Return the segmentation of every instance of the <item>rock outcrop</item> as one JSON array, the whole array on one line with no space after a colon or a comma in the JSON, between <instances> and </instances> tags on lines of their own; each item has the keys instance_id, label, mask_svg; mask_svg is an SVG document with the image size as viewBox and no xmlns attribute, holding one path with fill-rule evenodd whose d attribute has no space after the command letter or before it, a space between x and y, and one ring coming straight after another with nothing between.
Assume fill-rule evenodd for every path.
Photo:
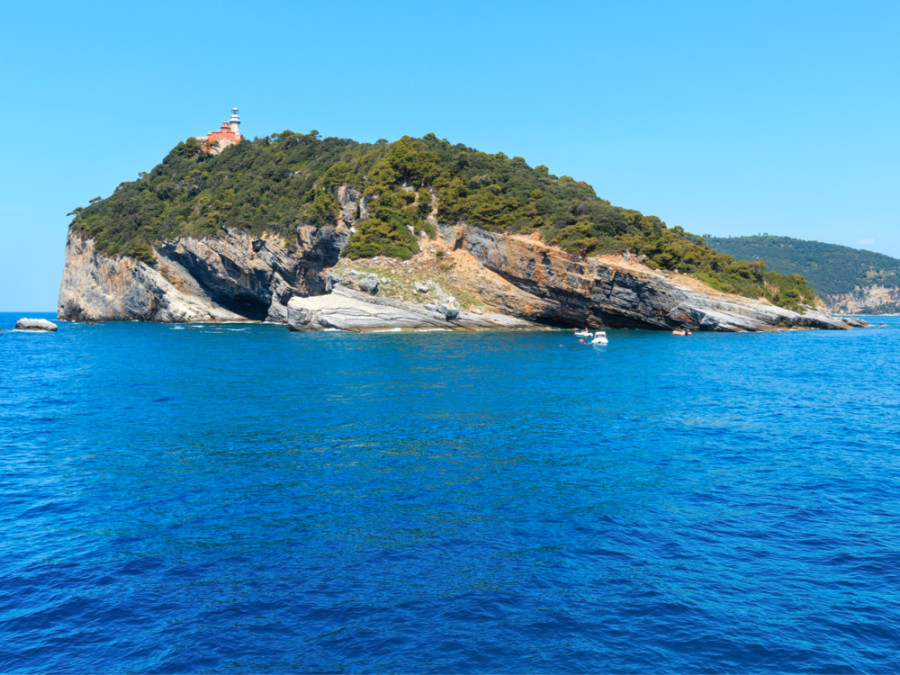
<instances>
[{"instance_id":1,"label":"rock outcrop","mask_svg":"<svg viewBox=\"0 0 900 675\"><path fill-rule=\"evenodd\" d=\"M92 241L70 232L58 308L59 319L80 321L131 320L170 322L265 320L287 324L298 330L324 329L371 330L394 328L459 328L544 326L747 331L799 328L847 328L864 322L835 318L813 310L800 314L757 300L720 293L687 276L652 270L626 255L583 259L543 242L539 237L490 232L466 225L440 226L438 239L420 239L421 254L406 262L385 259L380 262L338 260L356 219L366 211L361 195L352 189L338 189L341 212L335 227L298 226L295 240L288 241L276 235L253 236L241 230L225 229L220 236L199 239L185 236L155 245L153 265L126 257L111 257L95 251Z\"/></svg>"},{"instance_id":2,"label":"rock outcrop","mask_svg":"<svg viewBox=\"0 0 900 675\"><path fill-rule=\"evenodd\" d=\"M111 257L95 251L92 241L69 233L57 315L64 320L132 320L168 322L265 320L285 323L287 315L287 301L294 296L315 295L325 292L324 270L334 264L349 235L349 229L340 225L332 228L299 227L296 242L287 242L277 236L253 237L240 230L225 230L221 236L200 239L183 237L155 245L156 264L152 265L127 257Z\"/></svg>"},{"instance_id":3,"label":"rock outcrop","mask_svg":"<svg viewBox=\"0 0 900 675\"><path fill-rule=\"evenodd\" d=\"M55 332L59 329L57 325L45 319L22 318L17 321L14 329L20 331L39 332Z\"/></svg>"},{"instance_id":4,"label":"rock outcrop","mask_svg":"<svg viewBox=\"0 0 900 675\"><path fill-rule=\"evenodd\" d=\"M611 256L582 259L543 242L535 236L507 235L465 226L441 227L440 232L451 248L468 252L486 269L500 276L518 291L492 295L487 302L518 318L549 325L658 329L688 328L692 330L749 331L807 328L837 329L865 325L861 321L833 317L813 310L801 314L776 306L764 300L755 300L718 292L687 276L653 270L625 256Z\"/></svg>"},{"instance_id":5,"label":"rock outcrop","mask_svg":"<svg viewBox=\"0 0 900 675\"><path fill-rule=\"evenodd\" d=\"M336 286L330 294L312 297L295 297L288 302L288 325L291 330L313 330L336 329L354 332L397 329L405 330L426 329L449 329L522 328L535 327L532 323L501 314L488 314L460 313L458 309L445 305L434 308L377 297L342 286Z\"/></svg>"},{"instance_id":6,"label":"rock outcrop","mask_svg":"<svg viewBox=\"0 0 900 675\"><path fill-rule=\"evenodd\" d=\"M848 314L896 313L900 306L900 287L880 284L873 284L866 286L857 286L852 293L826 295L822 297L830 311Z\"/></svg>"}]
</instances>

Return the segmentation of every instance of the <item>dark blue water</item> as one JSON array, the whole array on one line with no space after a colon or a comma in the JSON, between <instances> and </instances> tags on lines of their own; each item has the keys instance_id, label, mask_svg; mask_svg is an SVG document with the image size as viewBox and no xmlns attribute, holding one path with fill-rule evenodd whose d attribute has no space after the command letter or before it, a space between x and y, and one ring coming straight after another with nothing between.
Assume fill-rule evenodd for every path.
<instances>
[{"instance_id":1,"label":"dark blue water","mask_svg":"<svg viewBox=\"0 0 900 675\"><path fill-rule=\"evenodd\" d=\"M7 672L666 672L900 672L900 325L843 332L674 336L648 332L610 331L608 347L583 347L568 333L301 334L266 325L189 326L61 323L57 335L10 333L15 316L0 315L0 617L0 671Z\"/></svg>"}]
</instances>

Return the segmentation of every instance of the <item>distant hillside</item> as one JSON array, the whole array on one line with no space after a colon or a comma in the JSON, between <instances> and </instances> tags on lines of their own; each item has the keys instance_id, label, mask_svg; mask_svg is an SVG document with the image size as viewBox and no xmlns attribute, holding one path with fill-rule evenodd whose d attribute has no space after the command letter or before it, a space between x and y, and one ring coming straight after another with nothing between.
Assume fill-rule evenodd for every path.
<instances>
[{"instance_id":1,"label":"distant hillside","mask_svg":"<svg viewBox=\"0 0 900 675\"><path fill-rule=\"evenodd\" d=\"M855 313L900 313L900 260L881 254L827 243L766 235L721 238L706 235L704 239L714 249L743 260L764 261L769 269L783 273L802 275L826 303L832 311Z\"/></svg>"}]
</instances>

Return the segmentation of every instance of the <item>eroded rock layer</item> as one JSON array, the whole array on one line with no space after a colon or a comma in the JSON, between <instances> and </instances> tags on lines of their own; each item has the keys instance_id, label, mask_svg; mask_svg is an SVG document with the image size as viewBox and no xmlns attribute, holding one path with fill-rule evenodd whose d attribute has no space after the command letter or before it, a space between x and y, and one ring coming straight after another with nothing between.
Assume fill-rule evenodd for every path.
<instances>
[{"instance_id":1,"label":"eroded rock layer","mask_svg":"<svg viewBox=\"0 0 900 675\"><path fill-rule=\"evenodd\" d=\"M438 238L420 240L421 253L412 260L348 261L338 258L352 228L353 199L349 199L337 227L317 228L301 225L293 242L274 236L254 237L240 230L225 230L221 236L200 239L183 237L154 246L155 265L124 257L112 257L96 252L91 241L70 233L59 300L60 320L134 320L171 322L267 320L306 330L334 327L346 329L515 327L529 325L734 331L774 330L792 328L846 328L863 323L832 317L812 309L801 314L765 302L717 292L689 277L650 269L628 255L582 259L531 236L499 234L464 225L440 226ZM351 284L334 275L346 272L357 280ZM460 316L450 316L447 307L458 307ZM327 300L301 301L331 293Z\"/></svg>"},{"instance_id":2,"label":"eroded rock layer","mask_svg":"<svg viewBox=\"0 0 900 675\"><path fill-rule=\"evenodd\" d=\"M334 263L349 234L346 227L316 229L301 226L296 242L286 242L278 237L252 237L240 230L227 230L221 237L199 239L183 237L157 245L154 249L156 264L152 266L132 258L107 256L95 251L92 241L69 234L58 306L58 317L65 320L134 320L168 322L264 320L286 322L286 304L291 297L322 294L325 288L323 270Z\"/></svg>"},{"instance_id":3,"label":"eroded rock layer","mask_svg":"<svg viewBox=\"0 0 900 675\"><path fill-rule=\"evenodd\" d=\"M755 300L718 292L686 276L653 270L625 256L610 256L582 259L542 242L533 236L507 235L462 226L441 228L441 233L453 248L466 250L485 267L515 286L522 294L505 294L497 299L511 315L532 321L556 325L664 329L689 328L693 330L748 331L793 328L848 328L863 322L834 317L812 310L801 314L775 306L764 300Z\"/></svg>"}]
</instances>

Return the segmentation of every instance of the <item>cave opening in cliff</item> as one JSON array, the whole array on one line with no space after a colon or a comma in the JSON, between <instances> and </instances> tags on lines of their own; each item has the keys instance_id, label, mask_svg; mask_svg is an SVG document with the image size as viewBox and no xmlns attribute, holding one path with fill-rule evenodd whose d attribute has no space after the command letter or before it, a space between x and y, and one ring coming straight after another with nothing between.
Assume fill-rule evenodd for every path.
<instances>
[{"instance_id":1,"label":"cave opening in cliff","mask_svg":"<svg viewBox=\"0 0 900 675\"><path fill-rule=\"evenodd\" d=\"M235 296L221 296L213 298L215 302L225 309L249 320L262 321L266 319L268 315L269 303L258 297L249 295L239 295Z\"/></svg>"},{"instance_id":2,"label":"cave opening in cliff","mask_svg":"<svg viewBox=\"0 0 900 675\"><path fill-rule=\"evenodd\" d=\"M594 313L590 317L575 319L568 317L548 317L541 319L531 319L553 328L570 329L582 329L586 327L590 329L626 329L649 330L665 330L666 328L621 315L601 313Z\"/></svg>"}]
</instances>

